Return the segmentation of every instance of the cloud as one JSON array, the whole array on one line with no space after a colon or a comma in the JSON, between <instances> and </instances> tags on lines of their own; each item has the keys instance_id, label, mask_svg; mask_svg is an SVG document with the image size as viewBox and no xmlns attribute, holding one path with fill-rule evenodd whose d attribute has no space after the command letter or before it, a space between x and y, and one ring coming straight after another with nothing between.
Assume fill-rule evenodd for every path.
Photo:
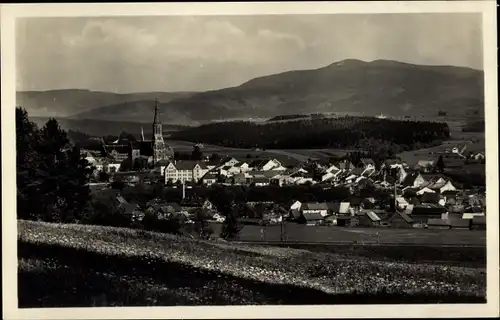
<instances>
[{"instance_id":1,"label":"cloud","mask_svg":"<svg viewBox=\"0 0 500 320\"><path fill-rule=\"evenodd\" d=\"M364 60L391 59L412 63L457 65L482 68L481 16L477 14L403 14L343 15L255 16L176 16L89 18L35 18L20 20L16 26L17 74L19 90L41 90L59 88L82 88L123 92L146 91L208 90L238 85L254 77L291 70L318 68L346 58L355 58Z\"/></svg>"}]
</instances>

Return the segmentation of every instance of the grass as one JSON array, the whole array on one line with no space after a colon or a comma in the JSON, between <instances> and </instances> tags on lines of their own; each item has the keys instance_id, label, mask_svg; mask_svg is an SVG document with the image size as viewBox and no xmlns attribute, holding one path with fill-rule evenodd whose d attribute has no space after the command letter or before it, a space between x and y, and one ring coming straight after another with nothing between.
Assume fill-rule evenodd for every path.
<instances>
[{"instance_id":1,"label":"grass","mask_svg":"<svg viewBox=\"0 0 500 320\"><path fill-rule=\"evenodd\" d=\"M445 264L408 264L395 259L380 261L343 253L314 252L297 249L247 245L214 241L201 241L131 229L78 225L61 225L38 222L18 221L19 287L19 307L49 307L195 305L274 304L404 303L485 302L485 268L458 267Z\"/></svg>"}]
</instances>

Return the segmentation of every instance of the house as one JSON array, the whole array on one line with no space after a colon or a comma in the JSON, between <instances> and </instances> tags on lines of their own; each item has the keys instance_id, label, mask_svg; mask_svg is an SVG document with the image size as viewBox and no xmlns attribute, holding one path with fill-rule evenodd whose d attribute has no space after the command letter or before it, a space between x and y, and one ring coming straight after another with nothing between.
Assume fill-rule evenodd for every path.
<instances>
[{"instance_id":1,"label":"house","mask_svg":"<svg viewBox=\"0 0 500 320\"><path fill-rule=\"evenodd\" d=\"M290 175L282 173L271 178L271 182L280 186L292 184L295 181Z\"/></svg>"},{"instance_id":2,"label":"house","mask_svg":"<svg viewBox=\"0 0 500 320\"><path fill-rule=\"evenodd\" d=\"M359 220L359 226L368 227L376 227L380 226L381 218L372 210L363 210L359 212L363 214L357 215L357 216Z\"/></svg>"},{"instance_id":3,"label":"house","mask_svg":"<svg viewBox=\"0 0 500 320\"><path fill-rule=\"evenodd\" d=\"M201 179L203 184L209 186L216 183L218 179L218 175L214 172L209 171Z\"/></svg>"},{"instance_id":4,"label":"house","mask_svg":"<svg viewBox=\"0 0 500 320\"><path fill-rule=\"evenodd\" d=\"M440 193L457 191L457 188L453 185L451 181L447 181L444 183L438 183L428 186L429 188L440 192Z\"/></svg>"},{"instance_id":5,"label":"house","mask_svg":"<svg viewBox=\"0 0 500 320\"><path fill-rule=\"evenodd\" d=\"M445 220L440 218L438 219L432 218L427 220L427 228L430 229L450 229L451 227L449 220Z\"/></svg>"},{"instance_id":6,"label":"house","mask_svg":"<svg viewBox=\"0 0 500 320\"><path fill-rule=\"evenodd\" d=\"M239 173L243 173L249 171L250 169L249 164L245 162L240 162L233 165L233 167L237 169Z\"/></svg>"},{"instance_id":7,"label":"house","mask_svg":"<svg viewBox=\"0 0 500 320\"><path fill-rule=\"evenodd\" d=\"M332 181L337 180L338 177L341 172L340 170L333 170L329 171L325 171L325 172L321 177L321 181Z\"/></svg>"},{"instance_id":8,"label":"house","mask_svg":"<svg viewBox=\"0 0 500 320\"><path fill-rule=\"evenodd\" d=\"M131 217L131 219L141 221L144 216L143 212L141 212L139 206L135 203L127 203L120 206L120 209L124 215Z\"/></svg>"},{"instance_id":9,"label":"house","mask_svg":"<svg viewBox=\"0 0 500 320\"><path fill-rule=\"evenodd\" d=\"M463 213L462 218L462 219L466 220L470 220L472 221L474 217L483 217L486 215L483 213Z\"/></svg>"},{"instance_id":10,"label":"house","mask_svg":"<svg viewBox=\"0 0 500 320\"><path fill-rule=\"evenodd\" d=\"M348 171L352 171L350 170L355 169L355 167L351 162L347 160L342 160L344 161L339 162L337 166L337 167L339 170Z\"/></svg>"},{"instance_id":11,"label":"house","mask_svg":"<svg viewBox=\"0 0 500 320\"><path fill-rule=\"evenodd\" d=\"M313 213L318 213L323 217L327 216L328 214L328 207L326 203L315 203L310 202L302 204L301 209L302 213L308 213L306 214Z\"/></svg>"},{"instance_id":12,"label":"house","mask_svg":"<svg viewBox=\"0 0 500 320\"><path fill-rule=\"evenodd\" d=\"M112 173L118 172L120 170L121 164L113 161L109 161L106 166L107 168L107 172Z\"/></svg>"},{"instance_id":13,"label":"house","mask_svg":"<svg viewBox=\"0 0 500 320\"><path fill-rule=\"evenodd\" d=\"M270 178L262 177L257 177L252 179L252 184L256 187L264 187L269 186L270 182Z\"/></svg>"},{"instance_id":14,"label":"house","mask_svg":"<svg viewBox=\"0 0 500 320\"><path fill-rule=\"evenodd\" d=\"M333 164L330 164L326 167L325 172L327 173L336 172L341 170L341 169L337 167L337 166Z\"/></svg>"},{"instance_id":15,"label":"house","mask_svg":"<svg viewBox=\"0 0 500 320\"><path fill-rule=\"evenodd\" d=\"M219 165L220 167L227 166L231 167L236 166L239 162L238 160L233 157L226 157L221 160Z\"/></svg>"},{"instance_id":16,"label":"house","mask_svg":"<svg viewBox=\"0 0 500 320\"><path fill-rule=\"evenodd\" d=\"M363 158L360 160L364 170L375 170L375 163L372 159L368 158Z\"/></svg>"},{"instance_id":17,"label":"house","mask_svg":"<svg viewBox=\"0 0 500 320\"><path fill-rule=\"evenodd\" d=\"M253 169L253 170L264 171L268 171L276 167L280 167L282 166L280 162L274 159L267 160L263 159L258 159L260 160L255 160L249 164L249 167Z\"/></svg>"},{"instance_id":18,"label":"house","mask_svg":"<svg viewBox=\"0 0 500 320\"><path fill-rule=\"evenodd\" d=\"M390 225L391 227L396 228L411 228L414 226L414 222L415 222L410 216L403 212L398 211L396 212L388 215L384 222Z\"/></svg>"},{"instance_id":19,"label":"house","mask_svg":"<svg viewBox=\"0 0 500 320\"><path fill-rule=\"evenodd\" d=\"M180 181L183 183L188 182L193 182L197 183L208 171L208 169L205 163L200 161L176 161L172 162L169 162L164 171L165 182L166 184L169 180L173 182Z\"/></svg>"},{"instance_id":20,"label":"house","mask_svg":"<svg viewBox=\"0 0 500 320\"><path fill-rule=\"evenodd\" d=\"M333 226L337 225L337 216L335 215L332 215L325 217L324 222L325 225Z\"/></svg>"},{"instance_id":21,"label":"house","mask_svg":"<svg viewBox=\"0 0 500 320\"><path fill-rule=\"evenodd\" d=\"M297 222L308 225L309 226L320 225L324 223L324 216L320 214L322 213L312 211L310 212L306 212L302 211L298 219L297 218Z\"/></svg>"},{"instance_id":22,"label":"house","mask_svg":"<svg viewBox=\"0 0 500 320\"><path fill-rule=\"evenodd\" d=\"M112 179L113 181L117 181L129 184L130 185L137 184L140 180L140 176L138 172L117 172L113 174Z\"/></svg>"},{"instance_id":23,"label":"house","mask_svg":"<svg viewBox=\"0 0 500 320\"><path fill-rule=\"evenodd\" d=\"M301 202L297 200L298 201L293 202L290 207L290 210L300 210L302 205L302 203Z\"/></svg>"},{"instance_id":24,"label":"house","mask_svg":"<svg viewBox=\"0 0 500 320\"><path fill-rule=\"evenodd\" d=\"M235 174L232 178L234 184L237 185L243 185L247 183L247 179L244 173L237 173L239 174Z\"/></svg>"},{"instance_id":25,"label":"house","mask_svg":"<svg viewBox=\"0 0 500 320\"><path fill-rule=\"evenodd\" d=\"M403 187L419 188L419 187L423 186L426 182L422 175L418 172L411 172L413 173L408 173L402 183L401 183Z\"/></svg>"},{"instance_id":26,"label":"house","mask_svg":"<svg viewBox=\"0 0 500 320\"><path fill-rule=\"evenodd\" d=\"M396 202L398 206L401 209L405 209L408 205L409 207L409 204L405 198L400 196L397 196L396 198Z\"/></svg>"},{"instance_id":27,"label":"house","mask_svg":"<svg viewBox=\"0 0 500 320\"><path fill-rule=\"evenodd\" d=\"M418 195L422 195L426 193L433 193L437 192L427 187L424 187L422 188L415 193Z\"/></svg>"},{"instance_id":28,"label":"house","mask_svg":"<svg viewBox=\"0 0 500 320\"><path fill-rule=\"evenodd\" d=\"M483 152L479 152L477 153L472 155L472 158L476 160L484 160L485 158L485 154Z\"/></svg>"},{"instance_id":29,"label":"house","mask_svg":"<svg viewBox=\"0 0 500 320\"><path fill-rule=\"evenodd\" d=\"M212 219L216 221L215 222L219 223L223 223L225 221L225 217L222 215L218 213L215 213L212 218Z\"/></svg>"},{"instance_id":30,"label":"house","mask_svg":"<svg viewBox=\"0 0 500 320\"><path fill-rule=\"evenodd\" d=\"M420 224L425 225L429 219L441 219L442 214L447 212L446 208L434 205L418 205L414 207L412 211L411 216L415 223L419 223Z\"/></svg>"},{"instance_id":31,"label":"house","mask_svg":"<svg viewBox=\"0 0 500 320\"><path fill-rule=\"evenodd\" d=\"M290 210L289 219L297 221L300 219L302 213L301 212L299 209L292 209Z\"/></svg>"},{"instance_id":32,"label":"house","mask_svg":"<svg viewBox=\"0 0 500 320\"><path fill-rule=\"evenodd\" d=\"M424 203L437 204L440 202L441 198L440 194L434 193L424 193L420 198L421 203Z\"/></svg>"},{"instance_id":33,"label":"house","mask_svg":"<svg viewBox=\"0 0 500 320\"><path fill-rule=\"evenodd\" d=\"M404 163L401 161L397 159L388 159L384 161L381 166L381 169L391 169L402 168L404 167Z\"/></svg>"}]
</instances>

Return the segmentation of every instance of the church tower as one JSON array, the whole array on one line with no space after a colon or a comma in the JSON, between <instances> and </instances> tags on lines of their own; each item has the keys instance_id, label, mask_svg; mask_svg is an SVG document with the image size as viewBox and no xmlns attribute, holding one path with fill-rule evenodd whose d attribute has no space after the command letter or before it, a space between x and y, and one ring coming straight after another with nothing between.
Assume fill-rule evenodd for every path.
<instances>
[{"instance_id":1,"label":"church tower","mask_svg":"<svg viewBox=\"0 0 500 320\"><path fill-rule=\"evenodd\" d=\"M160 115L158 107L158 98L155 101L155 109L153 125L153 135L152 139L153 157L153 163L157 163L158 161L163 160L167 158L165 143L163 139L162 126Z\"/></svg>"}]
</instances>

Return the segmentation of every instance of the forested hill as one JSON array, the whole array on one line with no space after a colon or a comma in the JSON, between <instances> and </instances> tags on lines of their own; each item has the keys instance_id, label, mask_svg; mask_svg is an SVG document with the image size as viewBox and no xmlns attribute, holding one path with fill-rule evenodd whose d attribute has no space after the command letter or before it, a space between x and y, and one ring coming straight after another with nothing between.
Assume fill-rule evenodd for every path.
<instances>
[{"instance_id":1,"label":"forested hill","mask_svg":"<svg viewBox=\"0 0 500 320\"><path fill-rule=\"evenodd\" d=\"M322 148L354 149L358 148L367 150L380 149L390 150L395 153L403 151L422 148L438 144L442 141L449 138L449 126L445 123L408 121L401 121L368 117L343 117L339 118L323 118L282 122L265 123L261 124L241 121L202 125L173 133L171 139L214 144L229 147L248 148L289 149Z\"/></svg>"}]
</instances>

